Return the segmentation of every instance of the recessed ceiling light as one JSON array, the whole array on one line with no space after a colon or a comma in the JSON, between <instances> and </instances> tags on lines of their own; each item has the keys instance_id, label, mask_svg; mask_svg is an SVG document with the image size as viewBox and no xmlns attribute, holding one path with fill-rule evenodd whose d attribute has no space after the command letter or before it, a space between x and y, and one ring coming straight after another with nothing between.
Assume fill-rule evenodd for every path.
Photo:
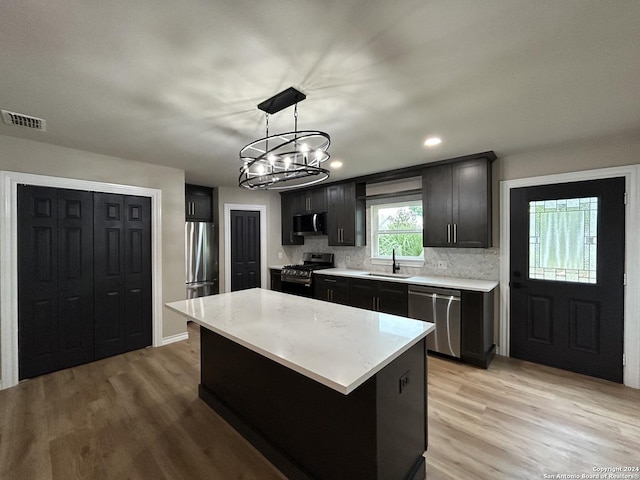
<instances>
[{"instance_id":1,"label":"recessed ceiling light","mask_svg":"<svg viewBox=\"0 0 640 480\"><path fill-rule=\"evenodd\" d=\"M441 138L437 137L430 137L425 140L424 145L430 147L438 145L442 142Z\"/></svg>"},{"instance_id":2,"label":"recessed ceiling light","mask_svg":"<svg viewBox=\"0 0 640 480\"><path fill-rule=\"evenodd\" d=\"M341 168L343 164L342 161L338 160L335 160L331 162L330 165L331 168Z\"/></svg>"}]
</instances>

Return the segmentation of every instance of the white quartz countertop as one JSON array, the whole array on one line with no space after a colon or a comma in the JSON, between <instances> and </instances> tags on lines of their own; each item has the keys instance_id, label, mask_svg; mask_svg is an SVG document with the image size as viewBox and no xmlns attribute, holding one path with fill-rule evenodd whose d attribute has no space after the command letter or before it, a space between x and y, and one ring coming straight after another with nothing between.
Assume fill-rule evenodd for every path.
<instances>
[{"instance_id":1,"label":"white quartz countertop","mask_svg":"<svg viewBox=\"0 0 640 480\"><path fill-rule=\"evenodd\" d=\"M167 303L166 307L206 328L343 394L348 394L402 354L432 331L435 326L431 323L287 294L258 288Z\"/></svg>"},{"instance_id":2,"label":"white quartz countertop","mask_svg":"<svg viewBox=\"0 0 640 480\"><path fill-rule=\"evenodd\" d=\"M430 286L446 288L453 288L463 290L485 292L489 292L498 286L498 282L490 280L483 280L449 277L427 276L409 276L398 274L395 275L382 272L373 272L350 269L332 268L313 271L315 275L323 275L342 276L354 278L369 278L373 280L383 281L387 281L417 285Z\"/></svg>"}]
</instances>

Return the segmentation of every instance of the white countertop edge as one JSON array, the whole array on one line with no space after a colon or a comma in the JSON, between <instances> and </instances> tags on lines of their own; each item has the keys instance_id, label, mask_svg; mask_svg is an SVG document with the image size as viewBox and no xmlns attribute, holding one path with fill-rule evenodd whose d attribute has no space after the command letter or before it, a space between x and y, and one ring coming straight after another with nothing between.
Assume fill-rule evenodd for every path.
<instances>
[{"instance_id":1,"label":"white countertop edge","mask_svg":"<svg viewBox=\"0 0 640 480\"><path fill-rule=\"evenodd\" d=\"M209 324L172 307L169 303L165 303L165 307L181 316L190 320L205 328L230 340L240 345L296 372L316 381L325 386L345 395L349 394L355 390L373 376L404 353L434 330L436 326L432 324L430 328L415 338L408 342L401 348L381 362L373 367L366 373L348 385L340 384L289 361L257 346L236 337Z\"/></svg>"},{"instance_id":2,"label":"white countertop edge","mask_svg":"<svg viewBox=\"0 0 640 480\"><path fill-rule=\"evenodd\" d=\"M499 285L499 281L488 280L470 279L451 277L432 277L419 275L406 278L387 276L388 274L382 272L364 271L352 269L331 268L331 269L314 270L314 275L321 275L340 276L354 278L362 278L380 281L429 286L447 288L454 288L463 290L476 291L486 293L490 292ZM376 273L381 273L381 276L377 276Z\"/></svg>"}]
</instances>

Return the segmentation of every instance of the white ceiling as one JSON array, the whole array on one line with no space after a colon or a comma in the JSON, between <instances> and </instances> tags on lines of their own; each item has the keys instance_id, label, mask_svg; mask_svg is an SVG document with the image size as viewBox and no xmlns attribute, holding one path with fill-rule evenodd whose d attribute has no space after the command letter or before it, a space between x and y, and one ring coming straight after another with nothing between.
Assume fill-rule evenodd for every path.
<instances>
[{"instance_id":1,"label":"white ceiling","mask_svg":"<svg viewBox=\"0 0 640 480\"><path fill-rule=\"evenodd\" d=\"M129 2L109 0L1 0L0 5L0 108L47 119L46 133L0 124L0 133L78 149L184 169L187 180L199 184L237 186L238 152L246 143L264 135L264 115L255 105L292 85L308 94L299 107L299 129L324 129L332 136L331 157L343 160L344 167L330 178L344 178L494 149L499 157L537 148L640 129L640 0L356 0L352 1L270 0L136 0ZM270 117L270 133L293 130L292 108ZM444 142L433 150L422 146L426 136L439 134Z\"/></svg>"}]
</instances>

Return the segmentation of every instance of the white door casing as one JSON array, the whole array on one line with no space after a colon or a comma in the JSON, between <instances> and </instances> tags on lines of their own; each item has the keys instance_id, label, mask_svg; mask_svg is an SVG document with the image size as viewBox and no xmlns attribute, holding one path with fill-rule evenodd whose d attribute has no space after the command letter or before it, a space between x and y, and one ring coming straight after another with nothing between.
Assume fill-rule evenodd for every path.
<instances>
[{"instance_id":1,"label":"white door casing","mask_svg":"<svg viewBox=\"0 0 640 480\"><path fill-rule=\"evenodd\" d=\"M261 285L263 289L267 287L267 210L266 205L225 204L224 205L224 226L225 232L224 236L225 282L224 292L231 292L231 210L252 211L256 211L260 212L260 251Z\"/></svg>"},{"instance_id":2,"label":"white door casing","mask_svg":"<svg viewBox=\"0 0 640 480\"><path fill-rule=\"evenodd\" d=\"M617 177L624 177L627 195L627 203L625 211L625 263L626 281L624 307L624 349L626 360L624 368L624 384L640 390L640 184L640 165L616 167L502 181L500 189L500 340L499 353L509 357L510 335L510 294L509 290L510 266L510 189L515 188Z\"/></svg>"}]
</instances>

